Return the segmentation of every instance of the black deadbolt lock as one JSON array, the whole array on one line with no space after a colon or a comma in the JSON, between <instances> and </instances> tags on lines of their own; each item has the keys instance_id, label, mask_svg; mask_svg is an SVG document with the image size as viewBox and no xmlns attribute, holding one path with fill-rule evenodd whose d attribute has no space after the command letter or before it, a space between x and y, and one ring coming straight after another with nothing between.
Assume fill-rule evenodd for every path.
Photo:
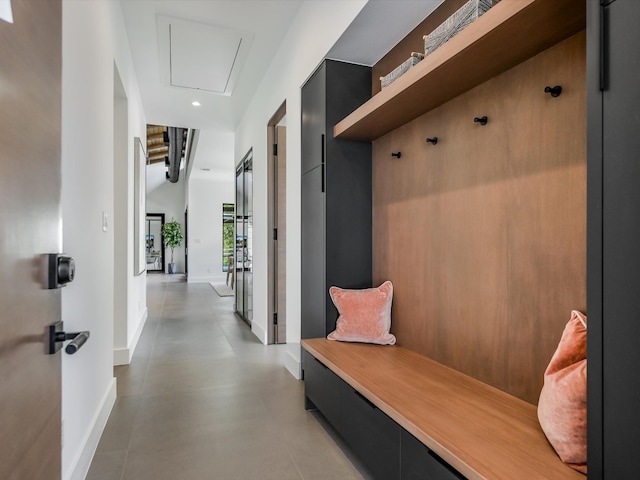
<instances>
[{"instance_id":1,"label":"black deadbolt lock","mask_svg":"<svg viewBox=\"0 0 640 480\"><path fill-rule=\"evenodd\" d=\"M62 287L68 283L72 282L75 276L75 261L70 257L63 254L46 254L44 257L44 263L43 267L44 273L43 278L44 288L50 289L54 289Z\"/></svg>"}]
</instances>

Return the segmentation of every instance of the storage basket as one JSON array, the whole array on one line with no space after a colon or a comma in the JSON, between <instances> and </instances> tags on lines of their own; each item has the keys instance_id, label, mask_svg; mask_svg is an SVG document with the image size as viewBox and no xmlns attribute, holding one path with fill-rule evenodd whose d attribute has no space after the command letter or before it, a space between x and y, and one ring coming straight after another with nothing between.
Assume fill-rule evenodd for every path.
<instances>
[{"instance_id":1,"label":"storage basket","mask_svg":"<svg viewBox=\"0 0 640 480\"><path fill-rule=\"evenodd\" d=\"M423 53L412 52L411 57L405 61L391 72L385 76L380 77L381 83L381 87L385 88L415 65L421 61L424 57Z\"/></svg>"},{"instance_id":2,"label":"storage basket","mask_svg":"<svg viewBox=\"0 0 640 480\"><path fill-rule=\"evenodd\" d=\"M428 55L434 51L453 37L499 2L501 0L469 0L453 14L432 32L424 36L425 50L425 55Z\"/></svg>"}]
</instances>

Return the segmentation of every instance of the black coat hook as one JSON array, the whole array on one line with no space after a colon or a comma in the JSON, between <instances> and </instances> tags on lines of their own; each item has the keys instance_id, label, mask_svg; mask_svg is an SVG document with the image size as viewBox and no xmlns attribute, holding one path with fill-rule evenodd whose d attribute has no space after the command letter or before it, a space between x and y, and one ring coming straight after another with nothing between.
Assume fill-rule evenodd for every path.
<instances>
[{"instance_id":1,"label":"black coat hook","mask_svg":"<svg viewBox=\"0 0 640 480\"><path fill-rule=\"evenodd\" d=\"M438 141L438 138L436 137L429 137L431 138L426 138L426 142L429 143L433 144L431 145L436 145Z\"/></svg>"},{"instance_id":2,"label":"black coat hook","mask_svg":"<svg viewBox=\"0 0 640 480\"><path fill-rule=\"evenodd\" d=\"M479 123L483 126L487 124L488 120L488 118L487 116L484 116L480 117L475 117L474 120L475 123Z\"/></svg>"},{"instance_id":3,"label":"black coat hook","mask_svg":"<svg viewBox=\"0 0 640 480\"><path fill-rule=\"evenodd\" d=\"M396 157L399 159L400 157L401 159L401 152L393 152L392 151L391 156Z\"/></svg>"},{"instance_id":4,"label":"black coat hook","mask_svg":"<svg viewBox=\"0 0 640 480\"><path fill-rule=\"evenodd\" d=\"M544 90L545 93L549 93L552 97L557 97L561 94L562 90L562 87L558 85L554 86L555 87L546 86Z\"/></svg>"}]
</instances>

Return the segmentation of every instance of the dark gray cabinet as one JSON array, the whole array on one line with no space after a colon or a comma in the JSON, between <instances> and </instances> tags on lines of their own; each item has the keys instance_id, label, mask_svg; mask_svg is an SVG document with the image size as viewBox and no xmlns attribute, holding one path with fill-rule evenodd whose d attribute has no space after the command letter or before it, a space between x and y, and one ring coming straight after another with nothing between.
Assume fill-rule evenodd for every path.
<instances>
[{"instance_id":1,"label":"dark gray cabinet","mask_svg":"<svg viewBox=\"0 0 640 480\"><path fill-rule=\"evenodd\" d=\"M343 438L374 478L384 480L465 480L463 476L436 455L427 447L322 363L304 349L302 354L305 388L305 408L309 410L317 408L332 426Z\"/></svg>"},{"instance_id":2,"label":"dark gray cabinet","mask_svg":"<svg viewBox=\"0 0 640 480\"><path fill-rule=\"evenodd\" d=\"M637 477L636 447L640 442L640 354L640 320L638 315L640 294L640 70L637 51L640 46L640 2L633 0L600 1L589 0L587 33L588 71L588 173L587 290L589 327L588 332L588 478L620 479Z\"/></svg>"},{"instance_id":3,"label":"dark gray cabinet","mask_svg":"<svg viewBox=\"0 0 640 480\"><path fill-rule=\"evenodd\" d=\"M317 408L332 425L337 431L341 432L342 420L340 395L343 382L340 378L323 364L305 351L303 351L303 367L305 374L305 408L308 410Z\"/></svg>"},{"instance_id":4,"label":"dark gray cabinet","mask_svg":"<svg viewBox=\"0 0 640 480\"><path fill-rule=\"evenodd\" d=\"M321 166L318 166L302 176L301 186L302 190L301 204L302 214L302 233L301 237L302 267L301 299L302 307L301 333L303 338L314 338L326 336L325 315L325 295L323 294L326 284L324 273L325 265L325 214L324 193L321 188L324 173Z\"/></svg>"},{"instance_id":5,"label":"dark gray cabinet","mask_svg":"<svg viewBox=\"0 0 640 480\"><path fill-rule=\"evenodd\" d=\"M347 384L343 382L341 391L342 411L342 432L345 439L375 478L390 480L400 480L400 426L359 393Z\"/></svg>"},{"instance_id":6,"label":"dark gray cabinet","mask_svg":"<svg viewBox=\"0 0 640 480\"><path fill-rule=\"evenodd\" d=\"M401 437L401 480L460 480L465 478L451 467L421 442L408 432L402 428Z\"/></svg>"},{"instance_id":7,"label":"dark gray cabinet","mask_svg":"<svg viewBox=\"0 0 640 480\"><path fill-rule=\"evenodd\" d=\"M302 139L301 152L301 169L303 175L312 169L321 165L324 161L325 136L327 132L326 111L326 66L324 62L303 86L301 94L302 110L301 135Z\"/></svg>"},{"instance_id":8,"label":"dark gray cabinet","mask_svg":"<svg viewBox=\"0 0 640 480\"><path fill-rule=\"evenodd\" d=\"M301 189L301 217L302 221L301 242L301 338L324 337L334 329L338 314L328 295L328 289L333 285L345 288L366 288L371 286L372 246L371 206L372 202L371 143L333 138L333 128L335 124L371 97L371 68L327 59L318 68L302 88L301 141Z\"/></svg>"}]
</instances>

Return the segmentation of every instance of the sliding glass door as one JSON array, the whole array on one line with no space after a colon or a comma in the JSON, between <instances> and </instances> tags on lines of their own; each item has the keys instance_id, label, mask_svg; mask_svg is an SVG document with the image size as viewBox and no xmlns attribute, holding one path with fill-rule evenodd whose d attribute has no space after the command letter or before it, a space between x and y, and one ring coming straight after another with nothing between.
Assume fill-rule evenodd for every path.
<instances>
[{"instance_id":1,"label":"sliding glass door","mask_svg":"<svg viewBox=\"0 0 640 480\"><path fill-rule=\"evenodd\" d=\"M253 212L253 188L252 165L252 152L251 149L236 168L236 179L235 252L234 260L236 277L235 300L235 310L250 326L253 316L253 287L252 264L252 234Z\"/></svg>"}]
</instances>

